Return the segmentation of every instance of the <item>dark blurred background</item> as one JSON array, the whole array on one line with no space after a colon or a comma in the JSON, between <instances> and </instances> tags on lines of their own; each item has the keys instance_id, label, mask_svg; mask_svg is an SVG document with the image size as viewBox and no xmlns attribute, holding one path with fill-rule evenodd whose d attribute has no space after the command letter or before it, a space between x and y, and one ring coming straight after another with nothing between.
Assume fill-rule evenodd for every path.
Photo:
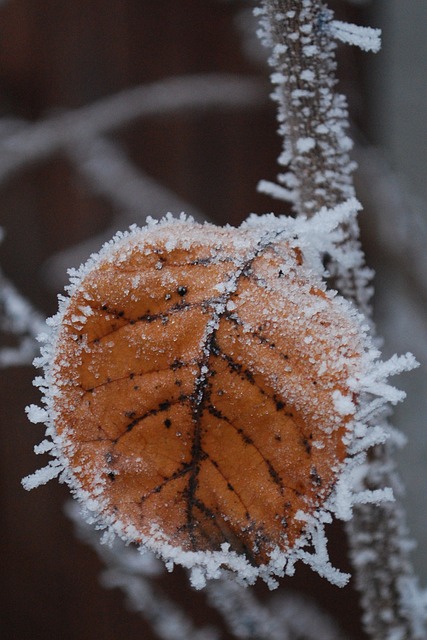
<instances>
[{"instance_id":1,"label":"dark blurred background","mask_svg":"<svg viewBox=\"0 0 427 640\"><path fill-rule=\"evenodd\" d=\"M250 212L286 212L285 206L255 192L259 179L275 180L281 143L276 133L275 106L269 101L268 70L254 35L247 2L211 0L6 0L0 4L0 222L7 234L0 248L0 263L6 275L45 316L56 312L56 296L65 281L65 267L79 265L82 250L75 246L116 226L124 229L132 220L132 205L125 213L107 190L100 189L84 162L99 162L104 152L76 146L39 156L2 175L2 158L12 158L13 147L1 146L1 141L35 123L96 103L124 90L174 76L211 73L239 74L259 82L259 98L251 104L233 108L190 109L137 118L104 134L115 161L121 160L123 169L147 174L171 191L169 208L175 212L183 200L217 223L239 224ZM426 195L424 121L420 118L419 134L412 137L420 149L417 162L406 148L409 143L408 122L425 115L424 60L410 61L411 33L426 36L419 15L407 20L405 37L399 39L398 26L402 19L397 2L337 2L330 3L339 19L386 28L383 53L375 58L346 46L338 48L340 88L348 97L361 172L357 175L358 194L367 209L362 216L362 230L369 263L378 269L376 314L387 337L385 352L414 350L421 361L426 357L426 289L422 287L420 240L427 237L420 199ZM34 370L28 366L0 370L0 419L1 607L0 637L21 640L58 637L65 640L156 639L142 618L126 609L122 592L106 590L98 583L102 565L95 552L78 541L63 510L69 492L55 481L28 494L21 488L20 479L47 461L35 457L32 447L42 439L43 428L28 424L23 408L40 397L32 385ZM407 486L410 523L421 543L417 563L427 575L425 522L427 437L420 423L425 411L426 373L415 372L406 378L410 399L398 415L398 423L408 434L410 443L400 461ZM339 591L304 569L298 569L296 578L283 583L311 596L340 620L347 638L362 639L356 596L351 587ZM219 618L206 607L203 594L195 594L188 588L186 575L179 571L158 580L171 597L181 603L199 625ZM348 568L344 535L340 525L331 529L331 554L342 570ZM147 210L149 203L134 207L134 220L141 224L145 214L159 215L163 212ZM395 210L388 227L383 208ZM266 588L256 587L261 598L269 597ZM380 145L381 154L371 153L370 144ZM396 194L396 172L402 174ZM412 241L414 224L419 240ZM89 243L84 251L99 248Z\"/></svg>"}]
</instances>

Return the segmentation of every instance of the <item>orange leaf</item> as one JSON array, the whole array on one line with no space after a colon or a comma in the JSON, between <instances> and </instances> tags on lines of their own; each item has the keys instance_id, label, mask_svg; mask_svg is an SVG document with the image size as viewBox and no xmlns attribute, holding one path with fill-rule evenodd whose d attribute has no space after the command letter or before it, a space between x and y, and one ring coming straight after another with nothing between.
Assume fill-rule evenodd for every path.
<instances>
[{"instance_id":1,"label":"orange leaf","mask_svg":"<svg viewBox=\"0 0 427 640\"><path fill-rule=\"evenodd\" d=\"M357 371L362 350L359 326L336 297L326 292L319 278L308 271L296 241L271 232L260 235L259 229L225 229L175 221L132 232L101 253L72 288L56 340L52 370L54 425L78 492L95 501L102 521L119 523L124 536L143 543L156 536L184 551L219 551L227 543L253 566L268 564L273 550L290 551L302 535L304 526L297 513L314 514L330 495L346 456L344 441L356 406L347 380Z\"/></svg>"}]
</instances>

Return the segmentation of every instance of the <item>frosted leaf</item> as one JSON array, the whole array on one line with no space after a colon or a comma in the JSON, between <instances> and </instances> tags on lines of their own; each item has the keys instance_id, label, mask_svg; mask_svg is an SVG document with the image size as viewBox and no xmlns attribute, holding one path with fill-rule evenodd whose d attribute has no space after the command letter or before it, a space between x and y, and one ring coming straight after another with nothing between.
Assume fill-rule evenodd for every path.
<instances>
[{"instance_id":1,"label":"frosted leaf","mask_svg":"<svg viewBox=\"0 0 427 640\"><path fill-rule=\"evenodd\" d=\"M301 559L335 584L343 585L348 578L330 565L323 526L335 515L343 515L342 496L349 496L349 515L358 495L353 495L353 468L363 460L364 449L383 437L374 423L377 405L368 392L367 381L374 381L374 393L388 392L387 374L410 364L409 358L382 365L368 338L366 322L349 303L324 287L322 253L340 240L340 223L359 206L354 201L308 220L269 216L252 217L238 229L197 224L181 216L121 233L70 275L69 296L60 299L59 313L49 321L40 361L46 375L36 383L44 392L45 409L28 408L30 419L46 421L48 439L38 448L55 456L50 466L23 481L27 489L60 475L85 509L87 519L112 534L156 552L170 569L177 563L191 570L192 585L199 588L229 568L240 582L251 584L260 576L273 589L276 576L293 573L295 563ZM388 498L385 491L371 499Z\"/></svg>"}]
</instances>

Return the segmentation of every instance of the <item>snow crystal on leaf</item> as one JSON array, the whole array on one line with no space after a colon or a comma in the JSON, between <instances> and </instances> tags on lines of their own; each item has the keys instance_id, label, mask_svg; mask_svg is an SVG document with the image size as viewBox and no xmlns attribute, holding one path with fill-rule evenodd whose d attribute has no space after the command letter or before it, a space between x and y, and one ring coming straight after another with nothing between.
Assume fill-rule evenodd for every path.
<instances>
[{"instance_id":1,"label":"snow crystal on leaf","mask_svg":"<svg viewBox=\"0 0 427 640\"><path fill-rule=\"evenodd\" d=\"M47 422L46 421L48 417L48 414L46 410L36 405L33 404L26 407L26 412L28 417L31 422L35 424Z\"/></svg>"},{"instance_id":2,"label":"snow crystal on leaf","mask_svg":"<svg viewBox=\"0 0 427 640\"><path fill-rule=\"evenodd\" d=\"M32 474L23 478L22 483L23 487L27 490L31 490L47 483L52 479L57 478L63 469L63 468L60 462L54 460L48 465L38 470Z\"/></svg>"},{"instance_id":3,"label":"snow crystal on leaf","mask_svg":"<svg viewBox=\"0 0 427 640\"><path fill-rule=\"evenodd\" d=\"M340 390L333 391L333 399L335 408L338 413L344 415L351 415L355 413L356 408L350 396L346 396L342 394Z\"/></svg>"},{"instance_id":4,"label":"snow crystal on leaf","mask_svg":"<svg viewBox=\"0 0 427 640\"><path fill-rule=\"evenodd\" d=\"M54 444L51 440L46 439L39 444L34 447L34 452L37 454L42 454L46 453L51 452L55 445Z\"/></svg>"}]
</instances>

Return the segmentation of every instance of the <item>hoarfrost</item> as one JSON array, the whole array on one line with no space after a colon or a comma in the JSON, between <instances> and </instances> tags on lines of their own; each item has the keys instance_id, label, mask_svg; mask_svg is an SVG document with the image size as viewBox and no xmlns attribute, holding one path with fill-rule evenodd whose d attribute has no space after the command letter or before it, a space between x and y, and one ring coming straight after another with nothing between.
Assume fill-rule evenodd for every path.
<instances>
[{"instance_id":1,"label":"hoarfrost","mask_svg":"<svg viewBox=\"0 0 427 640\"><path fill-rule=\"evenodd\" d=\"M305 137L307 138L299 138L296 142L296 146L299 153L303 153L307 152L311 150L316 146L316 142L313 138L309 137Z\"/></svg>"},{"instance_id":2,"label":"hoarfrost","mask_svg":"<svg viewBox=\"0 0 427 640\"><path fill-rule=\"evenodd\" d=\"M27 301L0 271L0 329L12 335L18 339L18 345L13 347L4 347L0 348L0 368L25 365L30 364L36 353L35 339L37 335L44 327L44 321L41 314ZM0 241L1 239L1 228L0 230Z\"/></svg>"},{"instance_id":3,"label":"hoarfrost","mask_svg":"<svg viewBox=\"0 0 427 640\"><path fill-rule=\"evenodd\" d=\"M340 21L334 20L330 24L331 33L334 37L345 43L356 46L365 51L370 51L376 53L381 49L381 30L368 27L364 27Z\"/></svg>"},{"instance_id":4,"label":"hoarfrost","mask_svg":"<svg viewBox=\"0 0 427 640\"><path fill-rule=\"evenodd\" d=\"M342 415L351 415L355 413L356 408L352 400L349 396L344 396L339 390L335 390L333 394L333 399L335 408L337 412Z\"/></svg>"},{"instance_id":5,"label":"hoarfrost","mask_svg":"<svg viewBox=\"0 0 427 640\"><path fill-rule=\"evenodd\" d=\"M63 469L63 463L59 460L52 460L49 464L30 475L25 477L22 481L23 489L30 490L36 488L45 484L51 480L59 476Z\"/></svg>"},{"instance_id":6,"label":"hoarfrost","mask_svg":"<svg viewBox=\"0 0 427 640\"><path fill-rule=\"evenodd\" d=\"M48 419L48 415L47 410L33 404L26 407L26 411L28 418L33 424L44 423Z\"/></svg>"}]
</instances>

